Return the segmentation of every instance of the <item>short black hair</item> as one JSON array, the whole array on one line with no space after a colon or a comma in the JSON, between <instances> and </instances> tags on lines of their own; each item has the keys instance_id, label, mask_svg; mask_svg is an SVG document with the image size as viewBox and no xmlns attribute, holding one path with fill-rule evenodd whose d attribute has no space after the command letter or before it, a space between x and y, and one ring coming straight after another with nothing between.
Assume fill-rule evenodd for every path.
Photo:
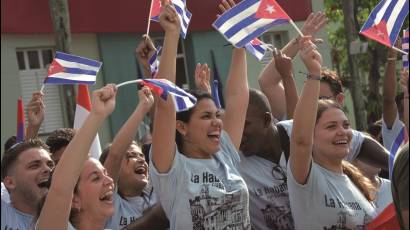
<instances>
[{"instance_id":1,"label":"short black hair","mask_svg":"<svg viewBox=\"0 0 410 230\"><path fill-rule=\"evenodd\" d=\"M255 108L263 114L267 112L271 113L271 109L268 98L259 90L251 88L249 90L249 101L248 108L252 106L252 108Z\"/></svg>"},{"instance_id":2,"label":"short black hair","mask_svg":"<svg viewBox=\"0 0 410 230\"><path fill-rule=\"evenodd\" d=\"M6 151L11 148L11 147L17 143L17 138L14 134L13 136L9 137L6 141L4 145L4 149L6 149L3 151Z\"/></svg>"},{"instance_id":3,"label":"short black hair","mask_svg":"<svg viewBox=\"0 0 410 230\"><path fill-rule=\"evenodd\" d=\"M74 129L68 128L60 128L53 131L46 140L46 144L49 146L51 154L52 153L54 153L63 147L65 147L70 143L74 136L76 132Z\"/></svg>"},{"instance_id":4,"label":"short black hair","mask_svg":"<svg viewBox=\"0 0 410 230\"><path fill-rule=\"evenodd\" d=\"M8 176L9 171L14 165L20 155L25 151L32 148L40 148L45 150L49 152L49 148L48 147L41 139L35 138L33 139L29 139L22 142L16 144L9 149L5 152L1 162L1 178L2 182L3 180L6 176Z\"/></svg>"},{"instance_id":5,"label":"short black hair","mask_svg":"<svg viewBox=\"0 0 410 230\"><path fill-rule=\"evenodd\" d=\"M339 76L338 75L335 71L327 70L329 69L323 69L321 72L321 77L322 75L321 82L326 83L328 84L334 96L336 96L341 93L343 93L343 86Z\"/></svg>"}]
</instances>

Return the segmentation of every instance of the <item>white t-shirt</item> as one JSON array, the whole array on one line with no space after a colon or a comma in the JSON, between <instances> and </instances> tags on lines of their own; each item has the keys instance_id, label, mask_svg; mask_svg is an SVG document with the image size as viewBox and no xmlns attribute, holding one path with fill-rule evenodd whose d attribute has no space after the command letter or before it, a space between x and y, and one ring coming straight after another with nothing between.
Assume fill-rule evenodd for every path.
<instances>
[{"instance_id":1,"label":"white t-shirt","mask_svg":"<svg viewBox=\"0 0 410 230\"><path fill-rule=\"evenodd\" d=\"M367 201L361 192L345 174L337 174L323 168L314 162L312 162L310 174L305 185L297 183L288 164L288 184L290 203L295 223L295 229L300 230L338 229L364 229L364 226L370 222L376 215L375 209L371 202Z\"/></svg>"},{"instance_id":2,"label":"white t-shirt","mask_svg":"<svg viewBox=\"0 0 410 230\"><path fill-rule=\"evenodd\" d=\"M158 173L151 159L150 163L150 172L152 183L170 223L170 230L195 229L250 229L249 204L249 197L248 190L244 181L237 169L240 162L240 158L227 133L223 131L221 138L220 151L214 154L211 159L195 159L189 158L177 151L171 167L168 173Z\"/></svg>"},{"instance_id":3,"label":"white t-shirt","mask_svg":"<svg viewBox=\"0 0 410 230\"><path fill-rule=\"evenodd\" d=\"M1 200L7 203L10 203L10 197L8 191L3 182L1 182Z\"/></svg>"},{"instance_id":4,"label":"white t-shirt","mask_svg":"<svg viewBox=\"0 0 410 230\"><path fill-rule=\"evenodd\" d=\"M356 130L352 130L352 139L350 145L350 149L349 153L345 158L345 160L351 162L356 159L360 151L363 142L365 138L365 134ZM290 139L293 126L293 120L285 120L287 121L282 121L278 123L278 125L282 125L285 129Z\"/></svg>"},{"instance_id":5,"label":"white t-shirt","mask_svg":"<svg viewBox=\"0 0 410 230\"><path fill-rule=\"evenodd\" d=\"M374 202L374 203L376 207L376 211L378 215L389 205L393 202L391 188L391 181L383 178L379 178L381 183L380 188L377 193L377 196L375 201Z\"/></svg>"},{"instance_id":6,"label":"white t-shirt","mask_svg":"<svg viewBox=\"0 0 410 230\"><path fill-rule=\"evenodd\" d=\"M121 229L126 226L143 216L143 212L153 206L157 201L156 195L153 191L151 186L146 186L148 189L144 190L143 196L130 197L126 197L126 199L121 198L117 191L114 196L114 204L115 212L113 216L107 221L105 227L108 229Z\"/></svg>"},{"instance_id":7,"label":"white t-shirt","mask_svg":"<svg viewBox=\"0 0 410 230\"><path fill-rule=\"evenodd\" d=\"M19 211L14 208L10 203L6 203L5 201L1 200L1 230L22 230L31 229L33 225L32 220L33 220L33 216Z\"/></svg>"},{"instance_id":8,"label":"white t-shirt","mask_svg":"<svg viewBox=\"0 0 410 230\"><path fill-rule=\"evenodd\" d=\"M398 135L404 126L405 126L403 122L400 121L398 113L397 112L396 118L393 124L391 129L388 128L384 120L384 117L382 120L382 132L383 144L386 149L390 151L392 147L392 145Z\"/></svg>"},{"instance_id":9,"label":"white t-shirt","mask_svg":"<svg viewBox=\"0 0 410 230\"><path fill-rule=\"evenodd\" d=\"M250 212L252 229L263 230L279 229L284 230L294 229L294 225L290 207L288 189L286 179L287 178L286 171L286 162L285 155L282 153L279 165L258 156L250 156L246 157L241 154L240 171L248 187L250 204Z\"/></svg>"}]
</instances>

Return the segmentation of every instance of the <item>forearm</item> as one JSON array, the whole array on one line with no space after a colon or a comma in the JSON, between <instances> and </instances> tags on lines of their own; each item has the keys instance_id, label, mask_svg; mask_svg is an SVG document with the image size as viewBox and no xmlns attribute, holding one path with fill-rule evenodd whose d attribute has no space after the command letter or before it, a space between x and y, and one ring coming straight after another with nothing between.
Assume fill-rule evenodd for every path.
<instances>
[{"instance_id":1,"label":"forearm","mask_svg":"<svg viewBox=\"0 0 410 230\"><path fill-rule=\"evenodd\" d=\"M177 52L179 37L179 32L166 32L165 35L164 41L164 45L160 61L158 73L159 78L164 78L170 81L175 83L176 81L176 60Z\"/></svg>"},{"instance_id":2,"label":"forearm","mask_svg":"<svg viewBox=\"0 0 410 230\"><path fill-rule=\"evenodd\" d=\"M284 46L281 51L287 56L293 59L294 59L299 51L298 43L297 38L295 38L291 40Z\"/></svg>"},{"instance_id":3,"label":"forearm","mask_svg":"<svg viewBox=\"0 0 410 230\"><path fill-rule=\"evenodd\" d=\"M26 131L25 139L29 139L36 138L38 135L39 130L41 126L41 123L40 125L36 125L28 124Z\"/></svg>"},{"instance_id":4,"label":"forearm","mask_svg":"<svg viewBox=\"0 0 410 230\"><path fill-rule=\"evenodd\" d=\"M121 166L121 164L126 152L134 139L140 125L147 111L140 104L138 106L130 117L122 127L119 131L115 137L110 149L110 151L104 164L104 166L107 170L108 174L112 177L114 181L118 180L119 173Z\"/></svg>"},{"instance_id":5,"label":"forearm","mask_svg":"<svg viewBox=\"0 0 410 230\"><path fill-rule=\"evenodd\" d=\"M283 86L284 84L286 103L287 119L293 119L294 111L299 98L298 95L295 80L294 82L293 74L289 74L289 76L284 76L283 79Z\"/></svg>"},{"instance_id":6,"label":"forearm","mask_svg":"<svg viewBox=\"0 0 410 230\"><path fill-rule=\"evenodd\" d=\"M396 78L396 71L395 67L396 65L396 61L388 61L386 66L384 82L383 83L383 118L389 128L392 126L397 114L397 106L395 103L396 89L397 85L396 83L397 79Z\"/></svg>"}]
</instances>

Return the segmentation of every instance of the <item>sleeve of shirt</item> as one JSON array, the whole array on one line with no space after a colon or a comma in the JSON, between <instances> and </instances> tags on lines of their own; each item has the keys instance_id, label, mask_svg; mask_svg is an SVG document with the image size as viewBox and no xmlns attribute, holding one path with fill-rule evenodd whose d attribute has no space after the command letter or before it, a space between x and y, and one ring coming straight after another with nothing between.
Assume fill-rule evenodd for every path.
<instances>
[{"instance_id":1,"label":"sleeve of shirt","mask_svg":"<svg viewBox=\"0 0 410 230\"><path fill-rule=\"evenodd\" d=\"M177 189L181 187L180 183L184 180L183 175L186 166L184 156L176 150L175 156L170 169L167 173L159 173L151 159L149 165L150 177L154 190L159 197L162 205L166 213L170 213L173 209L173 203L176 199L178 193ZM152 152L150 152L150 159L152 156Z\"/></svg>"},{"instance_id":2,"label":"sleeve of shirt","mask_svg":"<svg viewBox=\"0 0 410 230\"><path fill-rule=\"evenodd\" d=\"M276 124L283 126L285 129L290 139L291 135L293 126L293 120L283 120L285 121L281 121Z\"/></svg>"},{"instance_id":3,"label":"sleeve of shirt","mask_svg":"<svg viewBox=\"0 0 410 230\"><path fill-rule=\"evenodd\" d=\"M354 161L357 157L359 153L363 142L365 138L365 134L361 132L356 130L352 130L352 139L350 145L350 149L349 153L346 157L345 160L346 160L350 162Z\"/></svg>"},{"instance_id":4,"label":"sleeve of shirt","mask_svg":"<svg viewBox=\"0 0 410 230\"><path fill-rule=\"evenodd\" d=\"M399 116L397 113L396 118L391 129L388 128L383 118L382 121L382 132L383 144L385 148L390 151L394 140L403 127L405 125L399 120Z\"/></svg>"}]
</instances>

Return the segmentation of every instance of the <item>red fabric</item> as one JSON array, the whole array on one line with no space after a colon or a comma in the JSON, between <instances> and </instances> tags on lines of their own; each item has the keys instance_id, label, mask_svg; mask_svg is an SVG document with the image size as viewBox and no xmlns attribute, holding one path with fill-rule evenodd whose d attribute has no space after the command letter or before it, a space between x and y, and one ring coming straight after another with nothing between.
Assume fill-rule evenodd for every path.
<instances>
[{"instance_id":1,"label":"red fabric","mask_svg":"<svg viewBox=\"0 0 410 230\"><path fill-rule=\"evenodd\" d=\"M91 102L89 94L88 85L80 84L78 86L77 101L77 105L79 105L85 109L89 111L91 111Z\"/></svg>"},{"instance_id":2,"label":"red fabric","mask_svg":"<svg viewBox=\"0 0 410 230\"><path fill-rule=\"evenodd\" d=\"M381 214L377 216L374 220L365 227L365 230L400 230L400 226L396 215L396 211L394 205L395 204L391 204L385 208Z\"/></svg>"},{"instance_id":3,"label":"red fabric","mask_svg":"<svg viewBox=\"0 0 410 230\"><path fill-rule=\"evenodd\" d=\"M99 0L69 0L70 25L72 33L91 33L122 32L145 33L146 31L149 14L150 0L123 0L119 1ZM53 31L48 3L48 0L1 0L1 33L25 33L29 34L48 33L52 33ZM213 30L212 23L216 20L216 16L219 12L218 7L220 0L187 0L188 9L193 15L189 28L189 32L196 32ZM312 11L311 0L276 0L294 21L301 21L306 19ZM151 23L151 31L162 31L158 23Z\"/></svg>"},{"instance_id":4,"label":"red fabric","mask_svg":"<svg viewBox=\"0 0 410 230\"><path fill-rule=\"evenodd\" d=\"M364 35L369 38L377 41L387 46L391 47L394 44L391 44L389 36L387 29L387 24L385 20L382 20L380 23L373 26L366 30L361 32L362 35Z\"/></svg>"},{"instance_id":5,"label":"red fabric","mask_svg":"<svg viewBox=\"0 0 410 230\"><path fill-rule=\"evenodd\" d=\"M53 60L48 70L48 76L58 73L66 71L65 70L65 68L60 65L57 61Z\"/></svg>"},{"instance_id":6,"label":"red fabric","mask_svg":"<svg viewBox=\"0 0 410 230\"><path fill-rule=\"evenodd\" d=\"M257 18L274 19L286 19L290 20L290 18L287 14L275 0L261 0L256 16Z\"/></svg>"}]
</instances>

